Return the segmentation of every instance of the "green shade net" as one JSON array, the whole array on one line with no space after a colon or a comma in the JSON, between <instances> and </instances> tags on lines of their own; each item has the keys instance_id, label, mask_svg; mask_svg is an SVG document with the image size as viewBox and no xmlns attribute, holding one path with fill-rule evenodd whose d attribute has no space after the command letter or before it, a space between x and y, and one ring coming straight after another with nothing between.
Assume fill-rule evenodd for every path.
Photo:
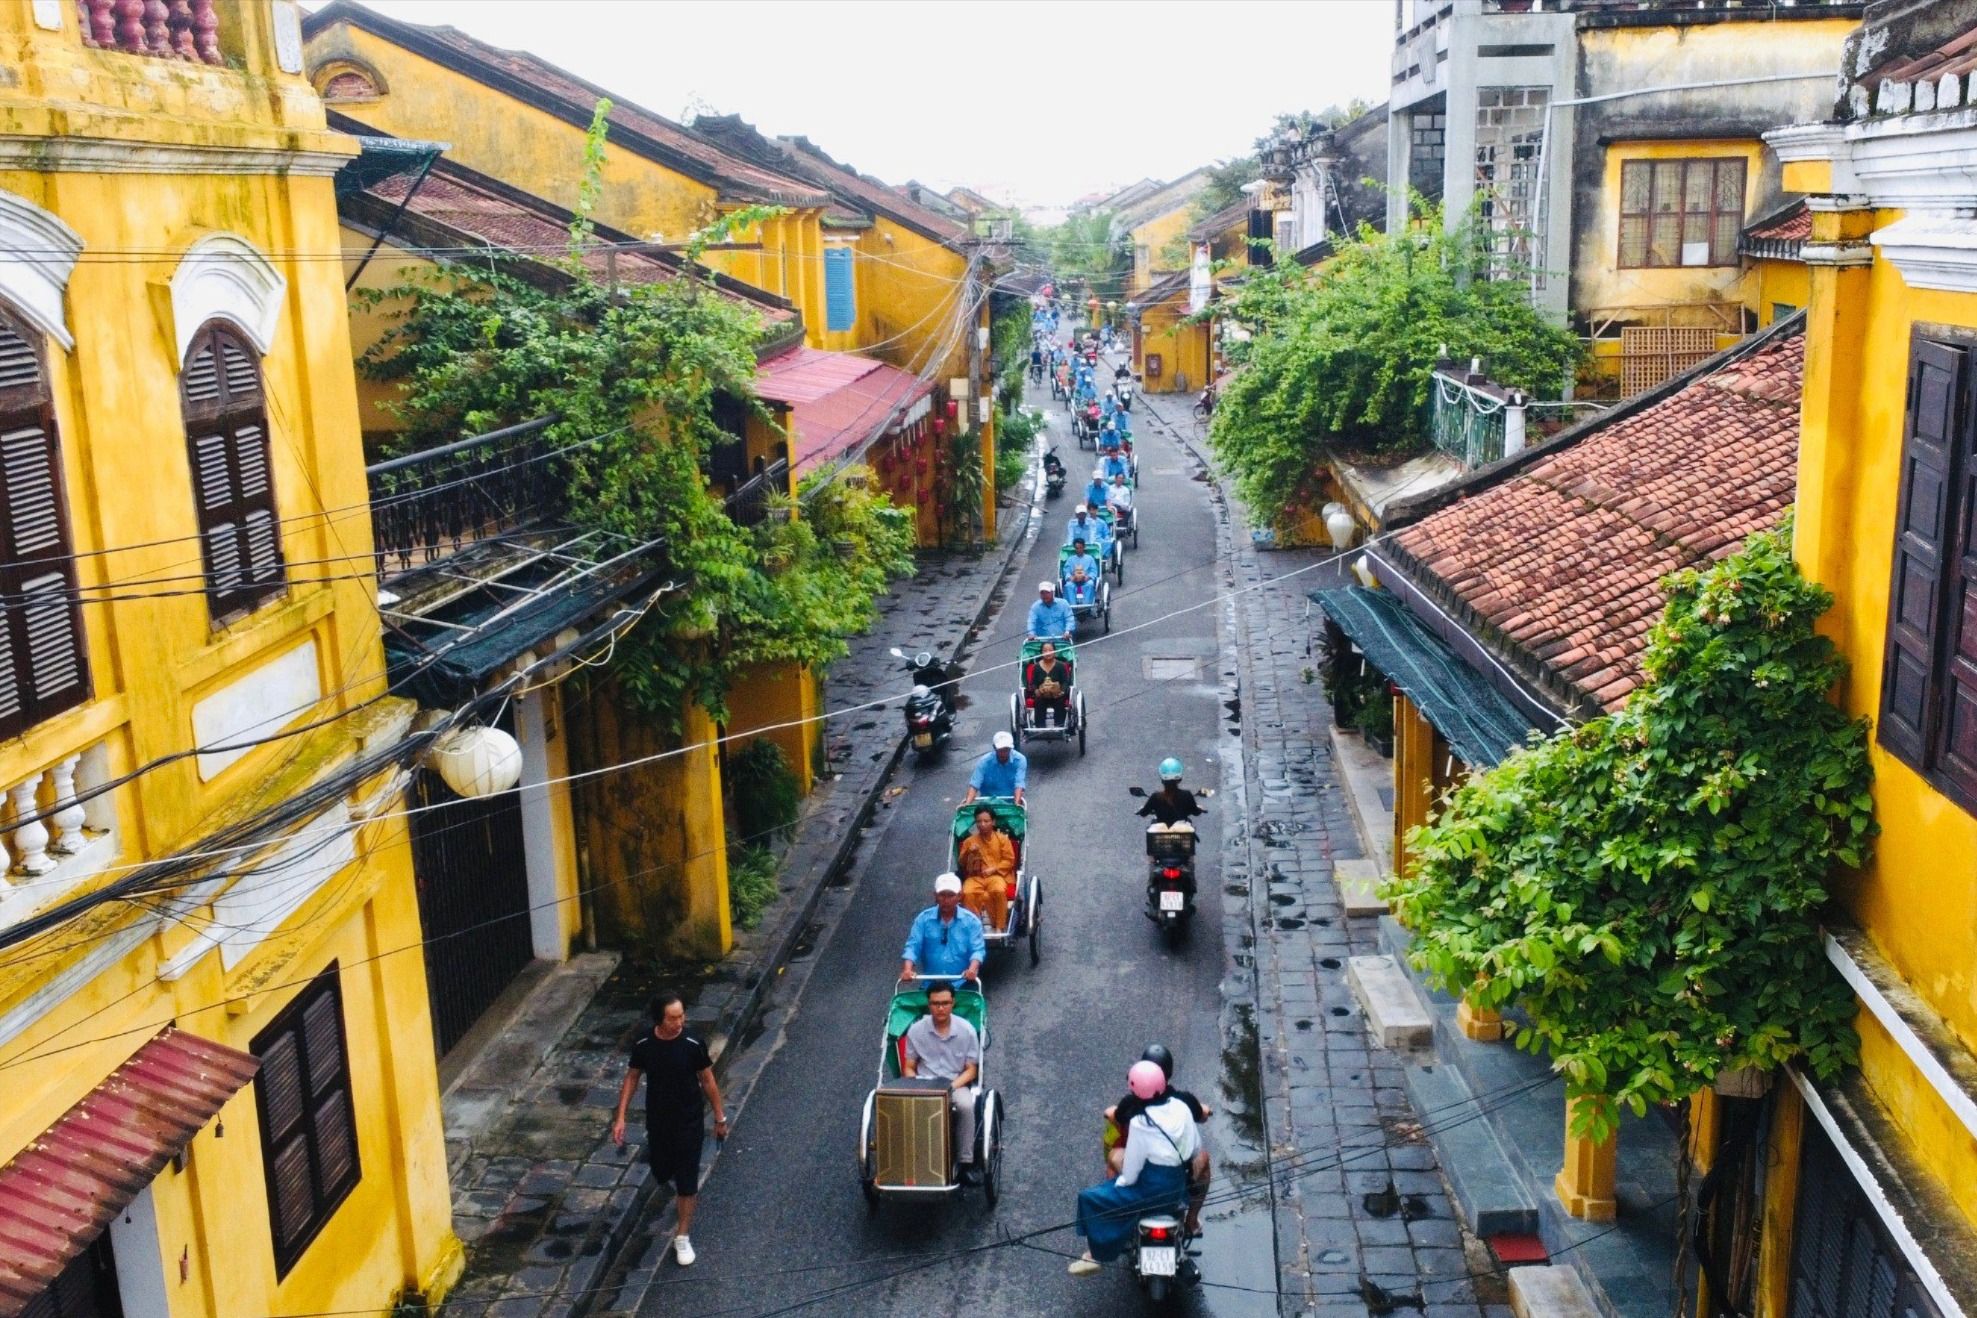
<instances>
[{"instance_id":1,"label":"green shade net","mask_svg":"<svg viewBox=\"0 0 1977 1318\"><path fill-rule=\"evenodd\" d=\"M1362 652L1368 662L1406 695L1464 763L1476 769L1492 766L1525 741L1533 725L1495 688L1414 617L1392 593L1353 585L1312 591L1310 597Z\"/></svg>"},{"instance_id":2,"label":"green shade net","mask_svg":"<svg viewBox=\"0 0 1977 1318\"><path fill-rule=\"evenodd\" d=\"M897 991L891 1000L886 1032L885 1071L888 1078L897 1078L900 1074L898 1041L917 1019L927 1014L925 989ZM955 992L955 1015L968 1021L977 1030L984 1052L988 1045L984 995L978 991L958 987Z\"/></svg>"}]
</instances>

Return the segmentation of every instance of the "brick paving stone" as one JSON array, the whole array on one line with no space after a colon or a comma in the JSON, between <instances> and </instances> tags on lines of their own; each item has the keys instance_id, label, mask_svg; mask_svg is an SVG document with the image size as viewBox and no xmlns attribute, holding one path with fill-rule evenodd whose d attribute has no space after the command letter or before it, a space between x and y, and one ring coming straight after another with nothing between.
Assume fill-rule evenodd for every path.
<instances>
[{"instance_id":1,"label":"brick paving stone","mask_svg":"<svg viewBox=\"0 0 1977 1318\"><path fill-rule=\"evenodd\" d=\"M1315 551L1260 552L1253 544L1244 512L1231 496L1219 493L1225 589L1234 589L1223 632L1234 644L1242 742L1241 771L1226 771L1223 785L1234 806L1258 826L1228 839L1223 869L1233 883L1248 880L1257 1017L1267 1142L1280 1156L1338 1147L1337 1167L1324 1182L1304 1176L1294 1198L1278 1183L1279 1312L1355 1318L1368 1312L1357 1282L1369 1274L1398 1295L1416 1295L1430 1275L1446 1290L1446 1255L1460 1256L1461 1232L1447 1216L1447 1198L1428 1145L1401 1142L1389 1127L1415 1119L1400 1085L1400 1058L1374 1045L1344 976L1346 957L1379 952L1377 920L1346 916L1331 877L1334 861L1363 854L1332 764L1329 706L1303 673L1315 664L1315 619L1307 598L1309 590L1345 580L1342 567ZM1362 1196L1385 1192L1391 1183L1394 1194L1432 1196L1440 1220L1417 1237L1392 1208L1385 1217L1366 1211ZM1200 425L1148 399L1149 419L1201 451ZM1469 1298L1434 1294L1439 1318L1487 1318ZM1336 1244L1340 1227L1364 1232L1350 1248ZM1263 828L1280 821L1303 827Z\"/></svg>"}]
</instances>

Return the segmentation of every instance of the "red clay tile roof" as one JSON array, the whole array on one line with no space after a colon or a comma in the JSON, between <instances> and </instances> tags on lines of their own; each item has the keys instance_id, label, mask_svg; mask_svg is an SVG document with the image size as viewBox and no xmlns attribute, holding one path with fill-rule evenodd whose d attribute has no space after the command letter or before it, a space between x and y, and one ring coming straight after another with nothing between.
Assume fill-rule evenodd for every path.
<instances>
[{"instance_id":1,"label":"red clay tile roof","mask_svg":"<svg viewBox=\"0 0 1977 1318\"><path fill-rule=\"evenodd\" d=\"M682 126L526 52L505 50L485 43L451 26L424 26L393 19L350 0L336 0L307 18L304 30L311 35L343 20L458 70L479 81L498 86L525 102L561 111L561 117L587 126L600 98L610 97L611 142L716 187L723 200L776 203L801 207L822 206L826 200L814 185L734 156Z\"/></svg>"},{"instance_id":2,"label":"red clay tile roof","mask_svg":"<svg viewBox=\"0 0 1977 1318\"><path fill-rule=\"evenodd\" d=\"M907 372L866 357L800 347L761 363L756 390L764 398L790 405L796 470L800 476L856 451L864 443L907 423L931 394L932 385Z\"/></svg>"},{"instance_id":3,"label":"red clay tile roof","mask_svg":"<svg viewBox=\"0 0 1977 1318\"><path fill-rule=\"evenodd\" d=\"M1811 214L1805 202L1801 200L1788 207L1756 221L1744 230L1744 236L1750 239L1792 242L1800 242L1809 237L1811 229Z\"/></svg>"},{"instance_id":4,"label":"red clay tile roof","mask_svg":"<svg viewBox=\"0 0 1977 1318\"><path fill-rule=\"evenodd\" d=\"M1802 322L1789 326L1747 354L1701 372L1677 391L1604 425L1597 422L1555 451L1403 529L1380 550L1428 593L1453 605L1466 630L1514 668L1565 687L1612 711L1642 682L1641 659L1649 630L1666 606L1660 580L1670 572L1726 557L1752 532L1774 525L1794 498L1803 358Z\"/></svg>"}]
</instances>

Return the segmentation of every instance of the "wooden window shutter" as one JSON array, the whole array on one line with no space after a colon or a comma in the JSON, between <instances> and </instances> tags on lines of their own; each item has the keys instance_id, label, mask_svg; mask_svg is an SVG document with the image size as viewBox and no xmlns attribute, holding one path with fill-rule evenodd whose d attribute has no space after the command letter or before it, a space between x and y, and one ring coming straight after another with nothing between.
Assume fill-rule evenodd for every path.
<instances>
[{"instance_id":1,"label":"wooden window shutter","mask_svg":"<svg viewBox=\"0 0 1977 1318\"><path fill-rule=\"evenodd\" d=\"M1967 809L1977 810L1977 529L1971 525L1977 514L1977 402L1971 397L1977 386L1967 370L1968 360L1956 403L1952 435L1953 509L1945 542L1949 596L1944 602L1943 676L1936 737L1930 751L1944 783Z\"/></svg>"},{"instance_id":2,"label":"wooden window shutter","mask_svg":"<svg viewBox=\"0 0 1977 1318\"><path fill-rule=\"evenodd\" d=\"M271 1231L278 1274L285 1274L356 1185L360 1175L337 966L333 963L293 1000L255 1040L251 1048L262 1064L255 1081L263 1147Z\"/></svg>"},{"instance_id":3,"label":"wooden window shutter","mask_svg":"<svg viewBox=\"0 0 1977 1318\"><path fill-rule=\"evenodd\" d=\"M196 333L182 375L182 398L198 522L205 555L209 599L216 622L247 612L282 589L285 577L272 475L266 408L258 362L251 347L228 326L214 321Z\"/></svg>"},{"instance_id":4,"label":"wooden window shutter","mask_svg":"<svg viewBox=\"0 0 1977 1318\"><path fill-rule=\"evenodd\" d=\"M24 327L0 313L0 736L13 737L48 717L85 701L90 691L75 564L63 490L59 444L52 399L37 339Z\"/></svg>"},{"instance_id":5,"label":"wooden window shutter","mask_svg":"<svg viewBox=\"0 0 1977 1318\"><path fill-rule=\"evenodd\" d=\"M1928 770L1934 710L1939 706L1940 675L1934 662L1943 622L1943 591L1952 513L1954 448L1965 359L1964 349L1919 340L1913 349L1908 383L1906 431L1903 449L1878 736L1881 743L1918 770Z\"/></svg>"},{"instance_id":6,"label":"wooden window shutter","mask_svg":"<svg viewBox=\"0 0 1977 1318\"><path fill-rule=\"evenodd\" d=\"M834 247L825 250L826 300L826 329L832 332L853 330L856 326L856 307L852 250L847 247Z\"/></svg>"}]
</instances>

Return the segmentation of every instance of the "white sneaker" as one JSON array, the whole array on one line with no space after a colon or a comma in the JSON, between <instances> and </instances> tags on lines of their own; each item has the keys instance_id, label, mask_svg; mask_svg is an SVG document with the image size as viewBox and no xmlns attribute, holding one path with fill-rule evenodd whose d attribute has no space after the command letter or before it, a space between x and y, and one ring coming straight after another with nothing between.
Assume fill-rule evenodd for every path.
<instances>
[{"instance_id":1,"label":"white sneaker","mask_svg":"<svg viewBox=\"0 0 1977 1318\"><path fill-rule=\"evenodd\" d=\"M690 1266L696 1261L696 1255L689 1237L683 1234L675 1236L672 1243L677 1262L681 1266Z\"/></svg>"}]
</instances>

